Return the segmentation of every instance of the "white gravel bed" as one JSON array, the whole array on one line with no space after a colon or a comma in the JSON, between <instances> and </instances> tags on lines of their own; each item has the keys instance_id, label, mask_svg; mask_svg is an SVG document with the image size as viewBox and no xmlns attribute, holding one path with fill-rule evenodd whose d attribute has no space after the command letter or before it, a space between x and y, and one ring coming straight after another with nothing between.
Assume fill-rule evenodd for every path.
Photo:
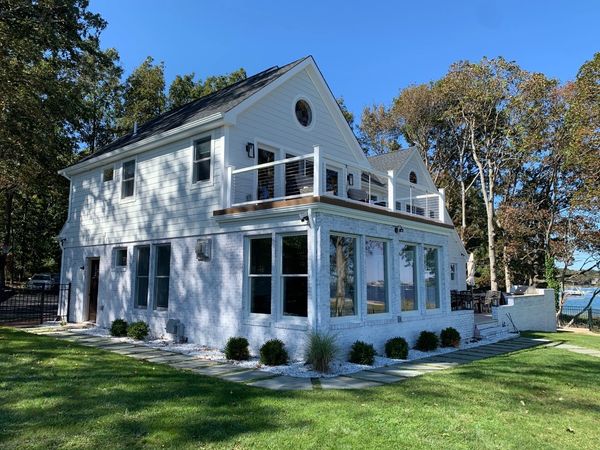
<instances>
[{"instance_id":1,"label":"white gravel bed","mask_svg":"<svg viewBox=\"0 0 600 450\"><path fill-rule=\"evenodd\" d=\"M189 355L201 359L233 364L241 368L254 369L278 375L284 375L302 378L324 378L350 374L365 370L403 363L429 357L452 352L458 350L467 349L492 343L518 336L517 334L508 333L489 338L485 338L478 341L462 342L459 348L447 347L439 347L436 351L426 352L410 349L407 360L389 358L377 355L372 366L356 364L340 360L333 362L329 373L323 373L312 370L310 366L299 360L291 361L288 365L274 366L263 366L255 355L249 361L228 361L221 350L202 345L190 343L179 344L163 339L150 339L146 341L138 341L128 337L112 338L115 342L126 342L138 344L173 352ZM95 336L110 337L109 330L99 327L93 327L82 329L73 330L80 334L86 334Z\"/></svg>"}]
</instances>

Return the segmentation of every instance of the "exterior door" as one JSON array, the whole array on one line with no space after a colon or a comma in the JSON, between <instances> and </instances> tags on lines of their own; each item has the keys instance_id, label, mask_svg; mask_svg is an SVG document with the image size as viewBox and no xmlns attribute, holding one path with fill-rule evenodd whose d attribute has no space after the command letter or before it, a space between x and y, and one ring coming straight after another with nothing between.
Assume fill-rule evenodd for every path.
<instances>
[{"instance_id":1,"label":"exterior door","mask_svg":"<svg viewBox=\"0 0 600 450\"><path fill-rule=\"evenodd\" d=\"M275 193L275 166L264 168L258 170L257 197L258 200L264 200L273 198ZM259 147L258 152L258 164L270 163L275 161L275 153Z\"/></svg>"},{"instance_id":2,"label":"exterior door","mask_svg":"<svg viewBox=\"0 0 600 450\"><path fill-rule=\"evenodd\" d=\"M89 262L89 277L90 275L88 297L89 301L88 310L88 321L96 322L97 313L98 297L99 275L99 259L91 259Z\"/></svg>"}]
</instances>

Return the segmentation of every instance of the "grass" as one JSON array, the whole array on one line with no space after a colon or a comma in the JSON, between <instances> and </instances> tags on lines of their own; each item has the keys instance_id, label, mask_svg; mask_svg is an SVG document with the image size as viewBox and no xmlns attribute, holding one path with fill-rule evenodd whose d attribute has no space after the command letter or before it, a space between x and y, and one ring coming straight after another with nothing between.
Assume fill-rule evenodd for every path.
<instances>
[{"instance_id":1,"label":"grass","mask_svg":"<svg viewBox=\"0 0 600 450\"><path fill-rule=\"evenodd\" d=\"M539 348L490 359L387 386L357 391L275 392L227 382L132 359L56 339L0 328L0 448L13 449L40 448L321 448L466 448L491 449L524 448L590 449L598 447L600 411L600 359L551 348ZM596 345L600 339L587 336Z\"/></svg>"},{"instance_id":2,"label":"grass","mask_svg":"<svg viewBox=\"0 0 600 450\"><path fill-rule=\"evenodd\" d=\"M595 335L584 330L580 332L564 331L559 331L555 333L533 332L529 332L523 333L524 336L549 339L556 342L562 342L580 346L592 349L600 350L600 334Z\"/></svg>"}]
</instances>

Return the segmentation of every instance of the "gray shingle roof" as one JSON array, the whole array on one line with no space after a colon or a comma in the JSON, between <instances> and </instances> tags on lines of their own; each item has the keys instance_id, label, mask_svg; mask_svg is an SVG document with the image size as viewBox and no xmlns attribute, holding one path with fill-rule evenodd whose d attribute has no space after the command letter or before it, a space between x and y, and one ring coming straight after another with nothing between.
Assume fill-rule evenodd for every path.
<instances>
[{"instance_id":1,"label":"gray shingle roof","mask_svg":"<svg viewBox=\"0 0 600 450\"><path fill-rule=\"evenodd\" d=\"M389 170L395 170L402 166L407 159L417 150L415 146L371 157L367 158L372 167L380 171L386 172Z\"/></svg>"},{"instance_id":2,"label":"gray shingle roof","mask_svg":"<svg viewBox=\"0 0 600 450\"><path fill-rule=\"evenodd\" d=\"M90 155L80 160L80 162L89 160L122 147L144 139L155 134L176 128L184 124L210 116L217 113L224 113L230 110L287 72L308 57L304 57L281 67L275 66L208 95L202 97L178 108L167 112L139 126L135 135L131 132L117 139Z\"/></svg>"}]
</instances>

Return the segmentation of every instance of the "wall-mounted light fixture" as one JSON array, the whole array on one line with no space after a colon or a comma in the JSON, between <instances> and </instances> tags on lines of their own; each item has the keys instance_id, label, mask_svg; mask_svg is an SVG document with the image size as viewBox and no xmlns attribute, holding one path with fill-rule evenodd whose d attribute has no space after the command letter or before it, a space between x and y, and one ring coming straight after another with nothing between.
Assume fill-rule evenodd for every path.
<instances>
[{"instance_id":1,"label":"wall-mounted light fixture","mask_svg":"<svg viewBox=\"0 0 600 450\"><path fill-rule=\"evenodd\" d=\"M398 226L394 227L394 230L396 234L403 232L404 232L404 230L401 226Z\"/></svg>"},{"instance_id":2,"label":"wall-mounted light fixture","mask_svg":"<svg viewBox=\"0 0 600 450\"><path fill-rule=\"evenodd\" d=\"M352 173L349 173L347 176L347 183L349 186L353 186L354 184L354 177Z\"/></svg>"},{"instance_id":3,"label":"wall-mounted light fixture","mask_svg":"<svg viewBox=\"0 0 600 450\"><path fill-rule=\"evenodd\" d=\"M245 147L249 158L253 158L255 157L254 144L255 143L249 142L248 142Z\"/></svg>"}]
</instances>

